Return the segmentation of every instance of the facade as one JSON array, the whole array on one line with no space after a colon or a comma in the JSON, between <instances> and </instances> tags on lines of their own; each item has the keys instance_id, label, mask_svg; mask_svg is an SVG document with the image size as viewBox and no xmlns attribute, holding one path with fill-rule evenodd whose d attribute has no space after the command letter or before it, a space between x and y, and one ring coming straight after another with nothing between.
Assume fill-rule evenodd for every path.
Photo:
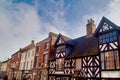
<instances>
[{"instance_id":1,"label":"facade","mask_svg":"<svg viewBox=\"0 0 120 80\"><path fill-rule=\"evenodd\" d=\"M7 70L7 66L8 60L4 61L3 61L1 65L1 71L5 72L5 74Z\"/></svg>"},{"instance_id":2,"label":"facade","mask_svg":"<svg viewBox=\"0 0 120 80\"><path fill-rule=\"evenodd\" d=\"M1 61L0 64L0 70L1 72L2 63Z\"/></svg>"},{"instance_id":3,"label":"facade","mask_svg":"<svg viewBox=\"0 0 120 80\"><path fill-rule=\"evenodd\" d=\"M104 17L103 17L101 21L98 26L98 27L95 32L94 35L98 40L98 54L99 52L101 67L100 65L101 71L101 78L110 78L115 80L120 79L120 30L119 26L115 25L115 24Z\"/></svg>"},{"instance_id":4,"label":"facade","mask_svg":"<svg viewBox=\"0 0 120 80\"><path fill-rule=\"evenodd\" d=\"M97 53L98 49L97 48L97 40L93 35L93 34L95 30L95 25L93 20L91 18L88 22L88 24L86 26L87 31L87 35L85 36L74 39L69 40L68 38L67 40L60 34L57 39L55 45L56 51L52 54L54 55L50 58L49 65L49 80L81 80L78 78L90 78L88 79L99 78L100 76L100 74L99 69L100 71L99 62L99 57Z\"/></svg>"},{"instance_id":5,"label":"facade","mask_svg":"<svg viewBox=\"0 0 120 80\"><path fill-rule=\"evenodd\" d=\"M58 35L54 33L50 32L47 38L35 44L33 40L32 40L30 44L23 48L22 48L11 56L11 59L9 59L0 63L0 77L4 75L7 75L9 80L12 80L14 77L18 80L22 80L23 77L30 77L34 80L119 80L120 78L120 27L116 25L105 17L103 17L98 26L96 30L96 27L93 19L88 20L86 27L86 35L75 39L71 39L61 34Z\"/></svg>"},{"instance_id":6,"label":"facade","mask_svg":"<svg viewBox=\"0 0 120 80\"><path fill-rule=\"evenodd\" d=\"M48 74L49 80L71 80L90 79L97 79L112 80L116 80L120 78L120 70L119 72L120 66L119 45L120 28L116 25L107 19L108 18L103 17L97 28L98 29L95 29L95 25L93 20L92 19L88 20L88 22L86 26L87 35L75 39L69 40L65 40L62 35L59 35L59 36L56 41L55 46L56 50L57 51L53 52L53 56L50 58L49 63L49 70L48 68L49 76Z\"/></svg>"},{"instance_id":7,"label":"facade","mask_svg":"<svg viewBox=\"0 0 120 80\"><path fill-rule=\"evenodd\" d=\"M10 79L15 79L13 78L19 79L20 78L19 73L19 69L21 57L21 49L15 53L12 55L11 54L10 67L10 75L9 73Z\"/></svg>"},{"instance_id":8,"label":"facade","mask_svg":"<svg viewBox=\"0 0 120 80\"><path fill-rule=\"evenodd\" d=\"M35 58L34 67L33 71L35 72L33 72L36 79L39 80L47 80L47 79L48 75L47 77L48 73L48 60L50 55L51 57L51 53L54 49L53 46L56 40L57 36L57 34L50 32L47 38L37 43L36 44L36 49Z\"/></svg>"},{"instance_id":9,"label":"facade","mask_svg":"<svg viewBox=\"0 0 120 80\"><path fill-rule=\"evenodd\" d=\"M10 76L11 67L11 59L8 59L7 64L6 75L8 78L9 80L10 78L9 74Z\"/></svg>"},{"instance_id":10,"label":"facade","mask_svg":"<svg viewBox=\"0 0 120 80\"><path fill-rule=\"evenodd\" d=\"M4 78L6 75L8 78L8 74L9 68L8 64L10 60L9 58L8 60L1 62L1 67L0 74L0 78Z\"/></svg>"},{"instance_id":11,"label":"facade","mask_svg":"<svg viewBox=\"0 0 120 80\"><path fill-rule=\"evenodd\" d=\"M21 78L26 77L30 77L28 76L32 77L32 70L34 62L35 50L35 45L33 40L30 42L32 43L27 46L21 49L21 57L19 71L19 76L21 76ZM21 79L20 78L20 80L21 80Z\"/></svg>"}]
</instances>

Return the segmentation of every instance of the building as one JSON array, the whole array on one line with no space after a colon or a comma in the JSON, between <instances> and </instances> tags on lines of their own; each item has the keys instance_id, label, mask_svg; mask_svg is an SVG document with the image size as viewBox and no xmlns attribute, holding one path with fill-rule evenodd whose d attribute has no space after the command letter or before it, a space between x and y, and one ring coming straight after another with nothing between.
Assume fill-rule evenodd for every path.
<instances>
[{"instance_id":1,"label":"building","mask_svg":"<svg viewBox=\"0 0 120 80\"><path fill-rule=\"evenodd\" d=\"M2 63L0 60L0 70L1 72Z\"/></svg>"},{"instance_id":2,"label":"building","mask_svg":"<svg viewBox=\"0 0 120 80\"><path fill-rule=\"evenodd\" d=\"M119 63L120 58L119 57L119 42L120 28L116 25L107 19L108 18L103 17L97 28L95 27L94 20L90 19L87 24L86 27L87 35L75 39L69 40L65 40L61 34L58 37L55 43L55 45L56 51L52 53L52 55L49 60L49 66L48 73L49 71L48 78L50 80L73 80L88 79L92 80L93 79L99 79L101 78L106 80L110 80L114 79L116 80L120 78Z\"/></svg>"},{"instance_id":3,"label":"building","mask_svg":"<svg viewBox=\"0 0 120 80\"><path fill-rule=\"evenodd\" d=\"M8 60L1 62L1 66L0 77L3 78L6 76L8 77L9 68L8 64L10 60L9 58Z\"/></svg>"},{"instance_id":4,"label":"building","mask_svg":"<svg viewBox=\"0 0 120 80\"><path fill-rule=\"evenodd\" d=\"M101 78L110 78L109 80L111 79L118 80L120 79L120 27L115 24L109 20L107 18L103 17L96 30L94 34L95 38L96 37L98 41L98 53L100 57L100 61L101 65L100 67L101 71Z\"/></svg>"},{"instance_id":5,"label":"building","mask_svg":"<svg viewBox=\"0 0 120 80\"><path fill-rule=\"evenodd\" d=\"M5 72L6 74L7 68L7 64L8 60L4 61L3 61L1 65L1 71Z\"/></svg>"},{"instance_id":6,"label":"building","mask_svg":"<svg viewBox=\"0 0 120 80\"><path fill-rule=\"evenodd\" d=\"M11 66L11 59L8 59L7 64L6 74L8 78L9 80L10 78Z\"/></svg>"},{"instance_id":7,"label":"building","mask_svg":"<svg viewBox=\"0 0 120 80\"><path fill-rule=\"evenodd\" d=\"M32 73L33 66L34 62L35 50L35 44L33 40L32 40L30 44L23 48L21 48L21 57L19 70L20 72L19 71L19 76L21 76L21 78L30 76L31 78L33 74ZM21 80L21 79L20 78L20 80Z\"/></svg>"},{"instance_id":8,"label":"building","mask_svg":"<svg viewBox=\"0 0 120 80\"><path fill-rule=\"evenodd\" d=\"M50 54L51 56L52 51L54 51L54 50L53 46L55 42L58 35L52 32L50 32L47 38L37 43L36 44L36 49L35 58L34 67L33 71L35 71L33 73L36 79L39 80L47 80L47 79L48 75L47 77L48 73L48 61Z\"/></svg>"},{"instance_id":9,"label":"building","mask_svg":"<svg viewBox=\"0 0 120 80\"><path fill-rule=\"evenodd\" d=\"M10 75L9 73L10 79L11 79L15 78L19 80L20 78L19 73L19 69L21 57L21 50L20 48L17 52L11 55L10 66Z\"/></svg>"}]
</instances>

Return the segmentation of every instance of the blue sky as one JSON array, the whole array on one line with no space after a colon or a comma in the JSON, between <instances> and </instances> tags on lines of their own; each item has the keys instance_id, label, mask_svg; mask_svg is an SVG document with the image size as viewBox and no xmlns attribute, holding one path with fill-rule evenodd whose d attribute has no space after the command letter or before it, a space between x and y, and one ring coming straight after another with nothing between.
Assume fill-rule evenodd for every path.
<instances>
[{"instance_id":1,"label":"blue sky","mask_svg":"<svg viewBox=\"0 0 120 80\"><path fill-rule=\"evenodd\" d=\"M102 17L104 16L106 17L115 23L115 24L120 25L120 16L119 18L120 10L119 12L120 4L120 0L0 0L0 38L1 36L0 45L0 59L1 61L5 60L9 57L10 59L11 54L13 54L19 50L19 48L22 48L29 44L32 41L30 40L35 40L35 42L38 42L43 39L47 37L49 32L61 33L72 38L74 38L82 36L86 34L86 27L87 19L93 18L95 22L96 25L98 25Z\"/></svg>"}]
</instances>

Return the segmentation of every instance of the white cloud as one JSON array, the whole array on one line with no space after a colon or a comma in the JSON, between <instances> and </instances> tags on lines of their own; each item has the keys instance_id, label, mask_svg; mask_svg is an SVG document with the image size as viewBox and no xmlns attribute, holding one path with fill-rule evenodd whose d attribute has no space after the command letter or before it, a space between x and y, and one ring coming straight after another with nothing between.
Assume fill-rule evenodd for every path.
<instances>
[{"instance_id":1,"label":"white cloud","mask_svg":"<svg viewBox=\"0 0 120 80\"><path fill-rule=\"evenodd\" d=\"M0 43L0 60L4 60L11 56L13 54L21 48L24 47L29 44L31 40L36 40L34 41L38 42L43 39L47 37L48 36L48 32L52 31L53 32L59 33L60 32L64 34L66 34L63 29L64 25L65 27L67 23L63 17L65 12L64 11L62 7L63 5L63 3L60 3L55 6L61 6L61 11L57 10L56 12L49 14L53 19L53 23L46 22L41 19L42 16L38 15L36 6L31 6L23 3L15 4L17 3L12 3L11 0L10 1L6 0L2 0L1 2L0 0L0 4L3 4L1 5L0 6L0 38L1 36Z\"/></svg>"},{"instance_id":2,"label":"white cloud","mask_svg":"<svg viewBox=\"0 0 120 80\"><path fill-rule=\"evenodd\" d=\"M96 26L98 25L103 16L104 16L113 22L118 25L120 25L120 17L119 16L120 12L119 7L120 9L120 0L111 0L111 1L108 5L107 3L107 7L106 10L101 10L97 12L95 10L93 14L93 12L85 15L83 16L81 21L83 21L79 24L75 26L78 26L78 29L76 29L77 31L75 32L78 32L74 34L77 36L81 36L86 35L86 28L87 20L91 18L94 19Z\"/></svg>"},{"instance_id":3,"label":"white cloud","mask_svg":"<svg viewBox=\"0 0 120 80\"><path fill-rule=\"evenodd\" d=\"M115 24L120 25L120 19L119 14L120 16L120 9L119 11L120 5L120 0L112 0L110 4L108 5L108 9L107 14L106 14L109 19L115 23Z\"/></svg>"},{"instance_id":4,"label":"white cloud","mask_svg":"<svg viewBox=\"0 0 120 80\"><path fill-rule=\"evenodd\" d=\"M102 17L104 16L116 24L120 25L120 17L118 17L120 13L119 9L120 5L120 0L109 0L111 1L107 4L106 8L107 6L106 10L101 10L103 9L99 10L97 11L99 12L95 12L95 10L93 14L93 12L89 14L83 16L83 21L86 20L87 22L87 19L93 18L95 21L97 25L98 25Z\"/></svg>"}]
</instances>

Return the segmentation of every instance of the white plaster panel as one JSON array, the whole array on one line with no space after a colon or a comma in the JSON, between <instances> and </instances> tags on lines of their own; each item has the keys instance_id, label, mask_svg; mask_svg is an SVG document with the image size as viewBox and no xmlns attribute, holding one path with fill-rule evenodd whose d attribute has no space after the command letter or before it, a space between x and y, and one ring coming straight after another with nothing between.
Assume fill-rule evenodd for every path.
<instances>
[{"instance_id":1,"label":"white plaster panel","mask_svg":"<svg viewBox=\"0 0 120 80\"><path fill-rule=\"evenodd\" d=\"M103 78L120 78L120 71L102 71L101 74Z\"/></svg>"}]
</instances>

